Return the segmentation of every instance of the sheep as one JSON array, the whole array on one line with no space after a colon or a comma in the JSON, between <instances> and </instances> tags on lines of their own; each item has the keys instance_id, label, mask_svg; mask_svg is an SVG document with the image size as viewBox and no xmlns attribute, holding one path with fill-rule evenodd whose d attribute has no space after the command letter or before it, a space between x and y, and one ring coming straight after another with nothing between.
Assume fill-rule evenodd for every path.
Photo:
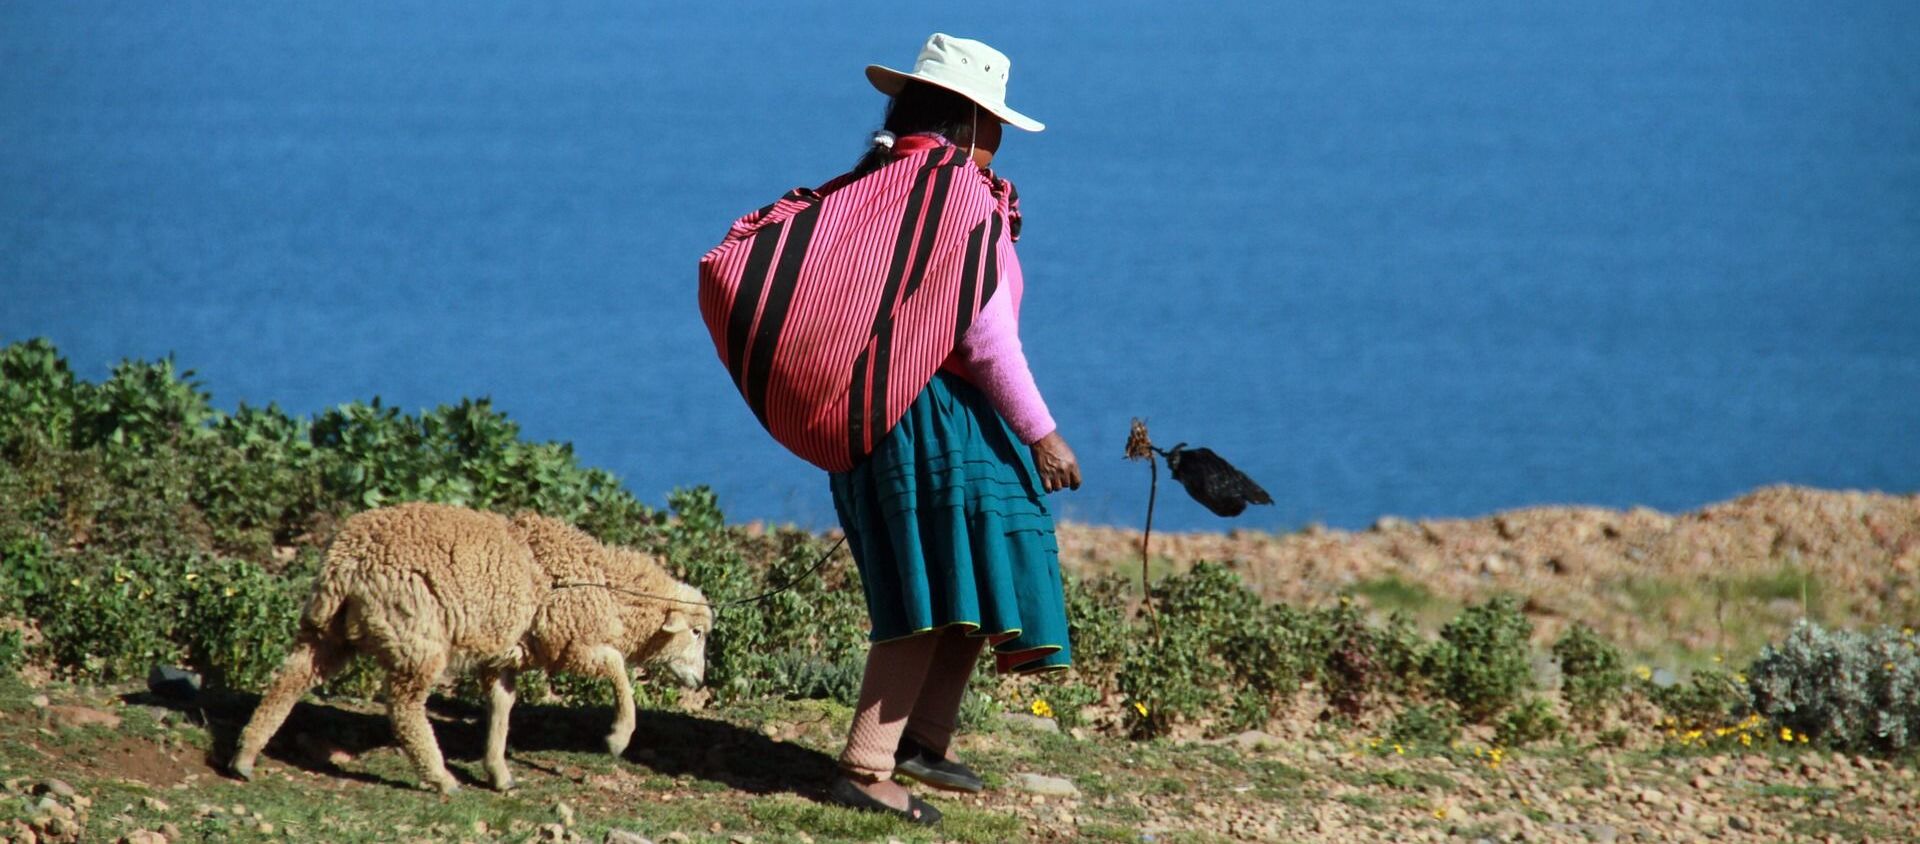
<instances>
[{"instance_id":1,"label":"sheep","mask_svg":"<svg viewBox=\"0 0 1920 844\"><path fill-rule=\"evenodd\" d=\"M506 734L517 672L532 668L602 676L612 681L618 698L615 721L605 745L616 757L627 749L636 720L627 662L656 664L690 689L704 681L705 644L713 613L699 590L675 580L645 553L601 544L565 522L529 513L507 516L447 505L415 503L362 512L345 521L329 548L291 649L244 729L229 769L241 779L251 779L257 756L303 694L341 669L355 652L371 654L387 672L389 716L396 736L424 782L445 793L456 791L425 714L425 703L436 680L451 667L475 669L490 699L484 764L494 788L505 791L514 784L505 760Z\"/></svg>"}]
</instances>

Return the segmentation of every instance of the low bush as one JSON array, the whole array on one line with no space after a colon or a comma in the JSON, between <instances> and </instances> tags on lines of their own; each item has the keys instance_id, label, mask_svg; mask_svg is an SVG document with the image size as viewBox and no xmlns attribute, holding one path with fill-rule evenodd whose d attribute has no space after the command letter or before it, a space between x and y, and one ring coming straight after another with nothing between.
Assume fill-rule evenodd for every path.
<instances>
[{"instance_id":1,"label":"low bush","mask_svg":"<svg viewBox=\"0 0 1920 844\"><path fill-rule=\"evenodd\" d=\"M1719 668L1707 668L1694 671L1685 681L1663 686L1645 677L1638 681L1639 689L1646 698L1665 712L1671 727L1679 731L1715 729L1738 720L1749 707L1749 697L1745 686L1733 675Z\"/></svg>"},{"instance_id":2,"label":"low bush","mask_svg":"<svg viewBox=\"0 0 1920 844\"><path fill-rule=\"evenodd\" d=\"M1772 722L1837 749L1856 752L1899 753L1920 746L1920 636L1886 627L1867 632L1831 631L1803 619L1779 645L1767 646L1748 669L1748 685L1755 710Z\"/></svg>"},{"instance_id":3,"label":"low bush","mask_svg":"<svg viewBox=\"0 0 1920 844\"><path fill-rule=\"evenodd\" d=\"M1563 729L1563 725L1547 699L1535 696L1529 696L1496 718L1494 741L1500 747L1519 747L1559 735Z\"/></svg>"},{"instance_id":4,"label":"low bush","mask_svg":"<svg viewBox=\"0 0 1920 844\"><path fill-rule=\"evenodd\" d=\"M1461 726L1460 717L1454 708L1443 702L1409 706L1395 715L1388 728L1388 738L1395 743L1411 746L1447 746L1459 736Z\"/></svg>"},{"instance_id":5,"label":"low bush","mask_svg":"<svg viewBox=\"0 0 1920 844\"><path fill-rule=\"evenodd\" d=\"M1597 725L1608 707L1620 696L1628 678L1619 650L1600 638L1587 624L1575 623L1554 644L1551 651L1560 668L1562 680L1561 693L1571 715L1574 719L1590 726Z\"/></svg>"},{"instance_id":6,"label":"low bush","mask_svg":"<svg viewBox=\"0 0 1920 844\"><path fill-rule=\"evenodd\" d=\"M1518 701L1520 695L1532 687L1529 638L1533 627L1510 596L1502 596L1468 608L1442 628L1439 640L1427 652L1422 663L1427 673L1434 678L1438 691L1457 706L1465 720L1482 724Z\"/></svg>"}]
</instances>

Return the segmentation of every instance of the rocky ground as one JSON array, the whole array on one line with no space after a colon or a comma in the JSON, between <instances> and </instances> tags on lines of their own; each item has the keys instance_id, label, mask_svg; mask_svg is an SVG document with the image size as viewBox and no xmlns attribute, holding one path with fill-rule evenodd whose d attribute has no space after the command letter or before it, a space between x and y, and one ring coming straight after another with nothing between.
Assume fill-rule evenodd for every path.
<instances>
[{"instance_id":1,"label":"rocky ground","mask_svg":"<svg viewBox=\"0 0 1920 844\"><path fill-rule=\"evenodd\" d=\"M308 841L313 842L974 842L1083 840L1149 843L1220 841L1920 841L1920 763L1832 754L1747 723L1700 735L1667 735L1650 708L1628 705L1605 728L1520 748L1494 748L1483 727L1448 748L1398 748L1367 723L1342 728L1320 720L1312 689L1265 733L1140 743L1023 714L994 716L968 730L958 749L989 781L982 796L929 795L949 817L933 832L822 803L848 711L822 700L646 711L625 759L594 752L611 718L605 710L524 704L515 710L511 758L521 787L503 796L479 783L480 713L451 702L436 705L436 731L465 789L449 798L419 790L376 705L335 700L301 705L263 761L259 780L241 784L219 770L255 699L211 692L189 700L156 698L145 686L77 688L34 675L0 680L0 842ZM1267 596L1307 605L1343 596L1436 623L1465 603L1499 592L1521 595L1543 641L1574 619L1588 622L1648 660L1700 664L1719 654L1746 656L1803 614L1846 626L1920 622L1920 498L1778 487L1684 514L1543 507L1472 520L1382 521L1366 531L1160 535L1153 543L1155 574L1205 559L1226 560ZM1137 574L1138 535L1128 530L1067 525L1061 530L1065 564L1079 574ZM1003 708L1022 712L1045 688L1022 686ZM1095 725L1118 719L1091 708Z\"/></svg>"},{"instance_id":2,"label":"rocky ground","mask_svg":"<svg viewBox=\"0 0 1920 844\"><path fill-rule=\"evenodd\" d=\"M0 689L0 840L31 842L307 841L312 842L637 842L1028 841L1204 842L1209 841L1728 841L1920 841L1920 787L1913 762L1832 754L1764 737L1746 746L1728 739L1709 746L1637 738L1621 749L1579 741L1496 752L1479 739L1425 752L1396 747L1374 736L1321 729L1296 738L1250 732L1215 741L1142 743L1091 735L1030 716L1004 716L965 735L959 750L989 779L983 796L929 795L949 817L935 832L822 804L820 795L847 712L833 703L802 701L749 709L646 713L627 759L594 753L607 713L533 706L516 711L512 758L521 786L503 796L478 783L479 713L440 706L436 726L454 768L469 786L449 798L419 790L375 710L342 704L303 705L271 750L255 783L232 781L216 769L253 700L240 696L164 705L136 689L31 688L13 682Z\"/></svg>"},{"instance_id":3,"label":"rocky ground","mask_svg":"<svg viewBox=\"0 0 1920 844\"><path fill-rule=\"evenodd\" d=\"M1365 531L1308 528L1288 535L1253 532L1157 534L1151 539L1155 574L1200 560L1230 561L1245 581L1273 599L1311 605L1341 594L1431 619L1447 618L1459 605L1502 592L1522 596L1541 640L1549 640L1571 621L1585 621L1610 639L1639 654L1751 653L1803 615L1846 626L1920 622L1920 497L1780 486L1676 516L1641 508L1623 511L1581 507L1537 507L1472 519L1408 520L1385 516ZM1081 575L1116 572L1137 580L1140 534L1132 529L1065 524L1060 530L1063 564Z\"/></svg>"}]
</instances>

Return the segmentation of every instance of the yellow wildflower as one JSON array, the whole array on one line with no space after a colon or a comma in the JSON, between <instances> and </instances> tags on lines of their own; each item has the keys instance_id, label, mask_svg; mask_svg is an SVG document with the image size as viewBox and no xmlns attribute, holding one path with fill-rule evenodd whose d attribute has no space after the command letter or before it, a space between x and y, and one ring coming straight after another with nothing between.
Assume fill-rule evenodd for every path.
<instances>
[{"instance_id":1,"label":"yellow wildflower","mask_svg":"<svg viewBox=\"0 0 1920 844\"><path fill-rule=\"evenodd\" d=\"M1049 703L1043 699L1036 698L1032 703L1030 707L1031 712L1035 715L1044 718L1049 718L1053 717L1053 711Z\"/></svg>"},{"instance_id":2,"label":"yellow wildflower","mask_svg":"<svg viewBox=\"0 0 1920 844\"><path fill-rule=\"evenodd\" d=\"M1717 664L1724 662L1722 654L1714 654L1711 661Z\"/></svg>"},{"instance_id":3,"label":"yellow wildflower","mask_svg":"<svg viewBox=\"0 0 1920 844\"><path fill-rule=\"evenodd\" d=\"M1636 675L1642 680L1650 680L1652 676L1652 670L1647 665L1640 665L1635 668Z\"/></svg>"},{"instance_id":4,"label":"yellow wildflower","mask_svg":"<svg viewBox=\"0 0 1920 844\"><path fill-rule=\"evenodd\" d=\"M199 575L196 573L187 573L184 577L185 580L190 582L198 579Z\"/></svg>"},{"instance_id":5,"label":"yellow wildflower","mask_svg":"<svg viewBox=\"0 0 1920 844\"><path fill-rule=\"evenodd\" d=\"M233 586L228 586L223 591L224 597L232 597L237 594L236 590Z\"/></svg>"},{"instance_id":6,"label":"yellow wildflower","mask_svg":"<svg viewBox=\"0 0 1920 844\"><path fill-rule=\"evenodd\" d=\"M1800 734L1798 737L1798 741L1803 744L1808 743L1808 736L1805 734Z\"/></svg>"},{"instance_id":7,"label":"yellow wildflower","mask_svg":"<svg viewBox=\"0 0 1920 844\"><path fill-rule=\"evenodd\" d=\"M1790 727L1782 726L1779 733L1781 740L1789 742L1793 741L1794 735Z\"/></svg>"},{"instance_id":8,"label":"yellow wildflower","mask_svg":"<svg viewBox=\"0 0 1920 844\"><path fill-rule=\"evenodd\" d=\"M1134 708L1141 717L1146 717L1148 713L1148 709L1145 704L1139 701L1134 701L1133 706Z\"/></svg>"},{"instance_id":9,"label":"yellow wildflower","mask_svg":"<svg viewBox=\"0 0 1920 844\"><path fill-rule=\"evenodd\" d=\"M1737 672L1734 676L1735 683L1746 684L1748 681L1746 675Z\"/></svg>"},{"instance_id":10,"label":"yellow wildflower","mask_svg":"<svg viewBox=\"0 0 1920 844\"><path fill-rule=\"evenodd\" d=\"M1396 742L1393 746L1396 755L1404 755L1405 751L1402 745Z\"/></svg>"},{"instance_id":11,"label":"yellow wildflower","mask_svg":"<svg viewBox=\"0 0 1920 844\"><path fill-rule=\"evenodd\" d=\"M1447 815L1447 808L1444 806L1440 806L1433 809L1432 814L1435 819L1444 819Z\"/></svg>"},{"instance_id":12,"label":"yellow wildflower","mask_svg":"<svg viewBox=\"0 0 1920 844\"><path fill-rule=\"evenodd\" d=\"M1752 742L1752 735L1749 733L1740 733L1740 741L1743 746L1751 746Z\"/></svg>"},{"instance_id":13,"label":"yellow wildflower","mask_svg":"<svg viewBox=\"0 0 1920 844\"><path fill-rule=\"evenodd\" d=\"M1895 667L1894 663L1890 661L1883 664L1883 670L1888 671L1893 671Z\"/></svg>"}]
</instances>

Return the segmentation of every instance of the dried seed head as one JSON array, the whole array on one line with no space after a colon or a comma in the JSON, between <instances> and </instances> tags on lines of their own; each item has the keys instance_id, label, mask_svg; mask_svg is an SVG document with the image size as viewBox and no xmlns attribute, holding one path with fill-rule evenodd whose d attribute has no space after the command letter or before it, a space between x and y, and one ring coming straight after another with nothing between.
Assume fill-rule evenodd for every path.
<instances>
[{"instance_id":1,"label":"dried seed head","mask_svg":"<svg viewBox=\"0 0 1920 844\"><path fill-rule=\"evenodd\" d=\"M1130 460L1152 459L1152 446L1145 423L1140 418L1134 418L1131 422L1130 432L1125 447L1125 457Z\"/></svg>"}]
</instances>

